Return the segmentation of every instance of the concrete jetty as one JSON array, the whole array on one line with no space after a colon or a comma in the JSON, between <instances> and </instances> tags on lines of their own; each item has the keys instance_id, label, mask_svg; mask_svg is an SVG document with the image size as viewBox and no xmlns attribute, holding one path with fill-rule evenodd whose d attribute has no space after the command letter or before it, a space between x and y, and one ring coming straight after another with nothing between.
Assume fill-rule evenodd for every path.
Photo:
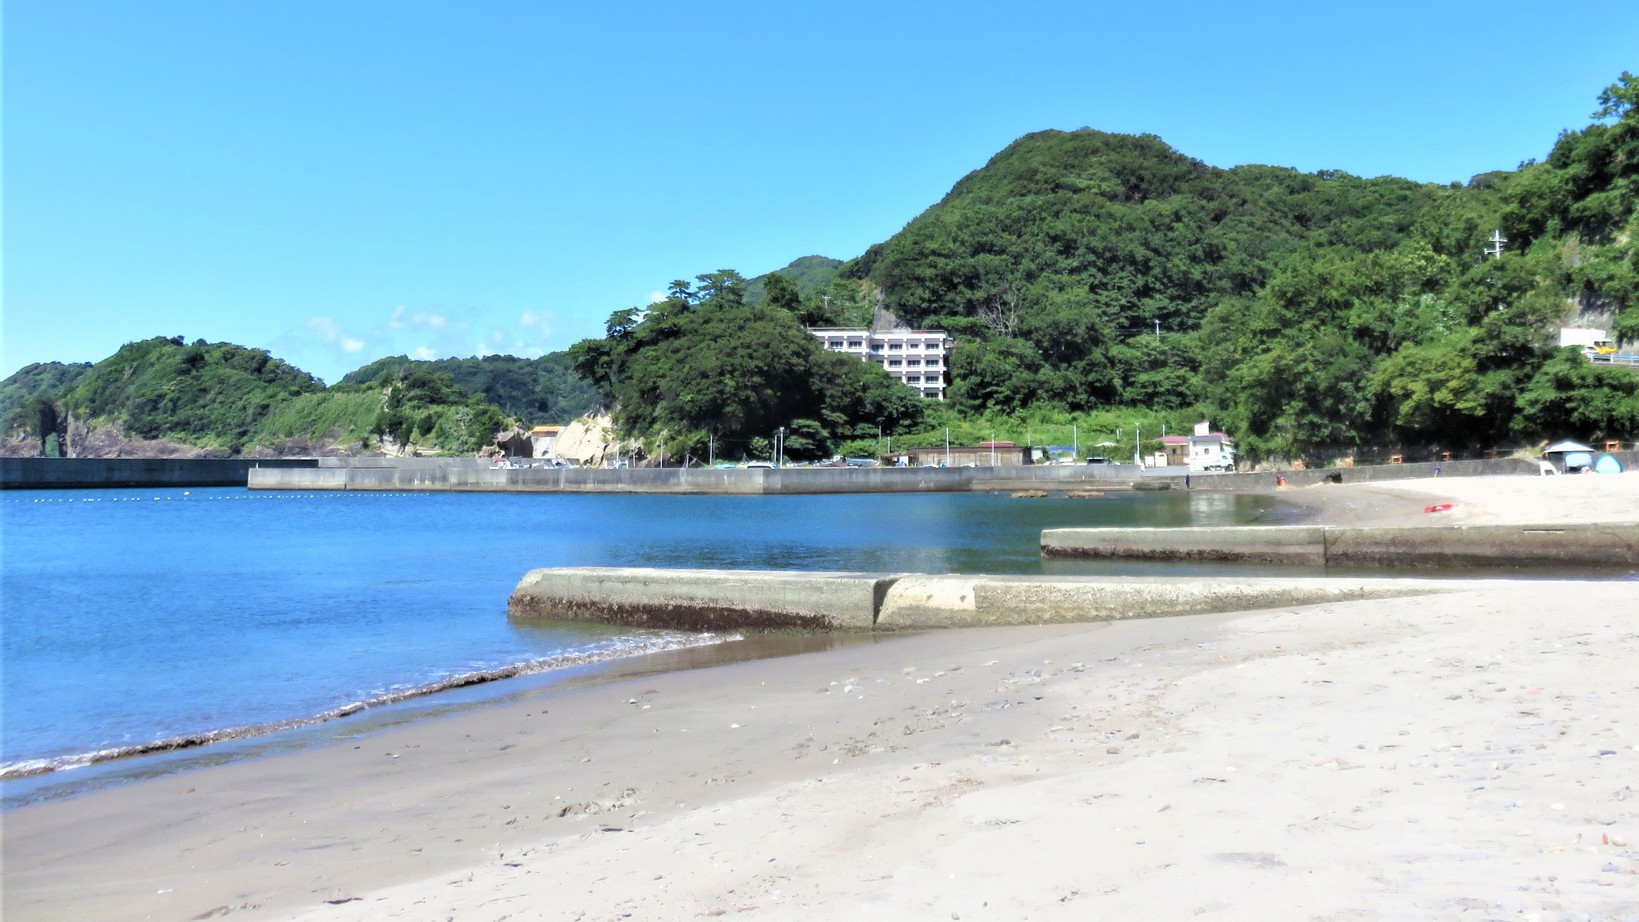
<instances>
[{"instance_id":1,"label":"concrete jetty","mask_svg":"<svg viewBox=\"0 0 1639 922\"><path fill-rule=\"evenodd\" d=\"M1248 526L1187 528L1080 528L1044 530L1041 537L1041 554L1054 558L1238 561L1311 565L1404 567L1579 566L1596 567L1639 567L1639 524L1619 522L1537 524L1489 524L1411 527L1389 526Z\"/></svg>"},{"instance_id":2,"label":"concrete jetty","mask_svg":"<svg viewBox=\"0 0 1639 922\"><path fill-rule=\"evenodd\" d=\"M635 568L551 568L534 570L525 575L509 598L508 616L691 630L741 629L870 630L893 577L879 574L770 571L686 570Z\"/></svg>"},{"instance_id":3,"label":"concrete jetty","mask_svg":"<svg viewBox=\"0 0 1639 922\"><path fill-rule=\"evenodd\" d=\"M1473 584L1465 581L1349 578L1264 578L1189 580L1131 577L928 575L777 571L676 570L637 568L550 568L530 571L509 597L509 616L693 630L784 629L831 631L887 631L992 625L1100 621L1219 611L1251 610L1346 600L1388 598L1458 590Z\"/></svg>"}]
</instances>

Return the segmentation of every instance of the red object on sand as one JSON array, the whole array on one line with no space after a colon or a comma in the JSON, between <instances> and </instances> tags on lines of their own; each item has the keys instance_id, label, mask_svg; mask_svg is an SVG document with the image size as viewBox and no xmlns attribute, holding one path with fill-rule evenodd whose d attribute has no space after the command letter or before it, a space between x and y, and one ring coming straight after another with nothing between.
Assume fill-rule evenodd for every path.
<instances>
[{"instance_id":1,"label":"red object on sand","mask_svg":"<svg viewBox=\"0 0 1639 922\"><path fill-rule=\"evenodd\" d=\"M1452 509L1452 503L1440 503L1425 507L1425 513L1432 513L1448 511Z\"/></svg>"}]
</instances>

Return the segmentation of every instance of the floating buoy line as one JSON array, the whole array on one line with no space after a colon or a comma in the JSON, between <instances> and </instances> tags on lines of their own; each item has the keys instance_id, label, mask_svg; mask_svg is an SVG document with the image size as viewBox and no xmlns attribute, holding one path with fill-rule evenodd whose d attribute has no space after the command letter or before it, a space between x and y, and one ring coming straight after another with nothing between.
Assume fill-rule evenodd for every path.
<instances>
[{"instance_id":1,"label":"floating buoy line","mask_svg":"<svg viewBox=\"0 0 1639 922\"><path fill-rule=\"evenodd\" d=\"M249 493L234 495L218 495L194 496L191 491L183 491L180 495L166 496L119 496L33 497L27 498L7 496L0 501L6 504L54 504L206 501L213 502L231 502L253 500L267 501L280 500L328 498L401 497L420 497L434 494L417 491L394 492L349 490L345 491L321 491L302 493Z\"/></svg>"}]
</instances>

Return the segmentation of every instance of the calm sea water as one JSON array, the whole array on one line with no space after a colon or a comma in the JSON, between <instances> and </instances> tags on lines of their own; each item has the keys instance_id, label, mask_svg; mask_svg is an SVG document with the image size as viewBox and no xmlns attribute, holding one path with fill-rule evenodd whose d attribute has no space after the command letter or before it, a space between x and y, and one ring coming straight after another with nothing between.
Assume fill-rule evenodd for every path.
<instances>
[{"instance_id":1,"label":"calm sea water","mask_svg":"<svg viewBox=\"0 0 1639 922\"><path fill-rule=\"evenodd\" d=\"M1113 493L1103 500L1021 500L986 493L760 497L504 494L254 493L241 489L162 490L12 491L0 494L0 571L4 571L0 698L0 773L72 767L101 752L245 728L283 726L445 682L452 677L534 664L565 668L703 641L688 634L509 621L506 597L526 570L547 565L1006 573L1075 572L1089 565L1040 561L1037 542L1043 528L1083 525L1229 524L1267 514L1266 500L1217 494Z\"/></svg>"}]
</instances>

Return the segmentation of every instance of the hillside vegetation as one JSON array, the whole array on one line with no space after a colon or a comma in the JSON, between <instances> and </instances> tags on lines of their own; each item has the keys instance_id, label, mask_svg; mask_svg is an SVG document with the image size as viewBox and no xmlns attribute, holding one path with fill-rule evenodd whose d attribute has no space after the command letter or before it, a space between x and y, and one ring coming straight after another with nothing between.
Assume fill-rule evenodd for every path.
<instances>
[{"instance_id":1,"label":"hillside vegetation","mask_svg":"<svg viewBox=\"0 0 1639 922\"><path fill-rule=\"evenodd\" d=\"M383 448L469 454L489 445L508 417L500 408L454 384L450 376L417 363L401 363L374 376L369 383L325 387L316 378L262 351L231 344L158 337L126 345L109 358L90 366L29 366L0 385L8 400L7 434L23 434L8 441L8 450L29 454L61 454L66 441L83 457L106 450L216 455L322 454Z\"/></svg>"},{"instance_id":2,"label":"hillside vegetation","mask_svg":"<svg viewBox=\"0 0 1639 922\"><path fill-rule=\"evenodd\" d=\"M892 237L847 263L809 256L750 282L728 269L672 282L662 302L614 312L603 335L541 360L496 356L423 363L397 357L370 364L331 389L261 351L175 339L133 344L96 367L33 365L0 384L7 432L34 432L44 445L62 413L229 453L298 440L424 442L445 451L470 450L483 427L504 417L559 423L601 402L611 408L622 435L655 453L766 457L782 431L790 457L867 452L894 436L903 444L936 444L946 433L1063 442L1064 429L1109 443L1209 416L1256 461L1375 449L1473 449L1570 436L1586 439L1639 437L1639 374L1556 347L1559 325L1598 326L1631 343L1639 339L1639 258L1634 243L1639 177L1639 82L1627 72L1600 94L1590 125L1561 134L1542 160L1445 186L1266 166L1210 167L1151 137L1086 130L1035 132L1008 146ZM804 326L865 326L882 308L913 326L944 328L956 337L948 405L929 407L874 366L825 352Z\"/></svg>"},{"instance_id":3,"label":"hillside vegetation","mask_svg":"<svg viewBox=\"0 0 1639 922\"><path fill-rule=\"evenodd\" d=\"M1555 328L1584 314L1629 339L1639 337L1633 229L1639 130L1635 80L1627 74L1601 95L1595 125L1562 135L1545 162L1447 187L1255 166L1219 170L1189 159L1156 139L1090 131L1037 133L1012 144L897 235L841 270L880 291L887 306L912 323L943 326L961 338L952 365L954 403L969 412L1085 411L1107 406L1192 407L1221 421L1256 455L1298 456L1321 447L1372 444L1475 446L1561 434L1595 437L1639 434L1639 378L1555 349ZM1509 240L1501 257L1486 258L1487 238L1498 228Z\"/></svg>"},{"instance_id":4,"label":"hillside vegetation","mask_svg":"<svg viewBox=\"0 0 1639 922\"><path fill-rule=\"evenodd\" d=\"M553 353L534 360L508 355L490 355L479 358L450 358L415 362L404 356L389 357L371 363L344 376L340 383L346 385L375 383L412 365L448 375L455 385L496 405L506 414L532 424L566 423L597 408L600 397L597 390L573 371L567 353Z\"/></svg>"},{"instance_id":5,"label":"hillside vegetation","mask_svg":"<svg viewBox=\"0 0 1639 922\"><path fill-rule=\"evenodd\" d=\"M783 454L800 460L833 455L843 443L876 434L880 426L890 433L915 426L922 419L923 403L914 391L894 381L881 367L825 350L792 309L778 306L773 296L764 306L747 303L744 279L732 270L700 275L698 288L674 281L667 299L647 308L618 311L609 319L606 338L583 340L568 351L576 370L595 385L613 409L616 425L626 437L642 440L652 456L664 451L670 458L771 458L776 440L783 441Z\"/></svg>"}]
</instances>

